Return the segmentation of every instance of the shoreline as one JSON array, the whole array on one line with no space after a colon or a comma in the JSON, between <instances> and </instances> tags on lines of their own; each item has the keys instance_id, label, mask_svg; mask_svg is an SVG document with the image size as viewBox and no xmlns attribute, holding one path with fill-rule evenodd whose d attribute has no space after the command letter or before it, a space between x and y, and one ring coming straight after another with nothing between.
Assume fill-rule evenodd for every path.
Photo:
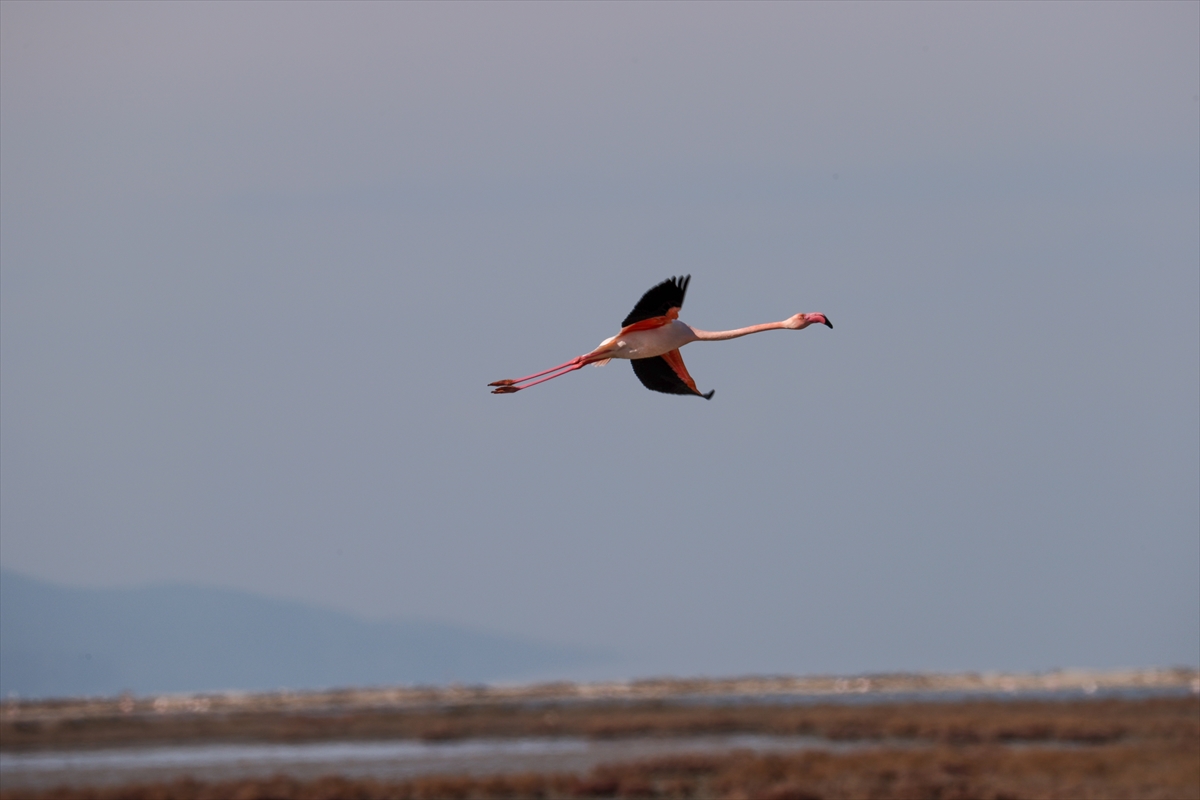
<instances>
[{"instance_id":1,"label":"shoreline","mask_svg":"<svg viewBox=\"0 0 1200 800\"><path fill-rule=\"evenodd\" d=\"M1200 796L1200 693L1195 670L1063 671L1040 674L882 676L673 680L479 687L404 688L293 693L175 695L44 701L0 720L0 800L283 800L352 796L363 800L615 796L701 800L732 798L995 797L1037 796L1174 798Z\"/></svg>"},{"instance_id":2,"label":"shoreline","mask_svg":"<svg viewBox=\"0 0 1200 800\"><path fill-rule=\"evenodd\" d=\"M1144 691L1156 692L1185 691L1200 695L1200 669L1176 668L1106 670L1066 669L1043 672L883 673L843 676L752 676L729 678L652 678L617 681L429 686L405 686L265 691L220 691L63 698L6 698L0 702L0 722L47 721L117 716L319 712L329 710L361 711L435 707L612 701L670 701L801 697L824 698L901 695L921 700L934 700L940 695L955 695L963 699L992 696L1028 696L1043 693L1082 693L1085 697L1099 692Z\"/></svg>"},{"instance_id":3,"label":"shoreline","mask_svg":"<svg viewBox=\"0 0 1200 800\"><path fill-rule=\"evenodd\" d=\"M1037 699L977 696L968 700L897 701L721 704L638 701L466 706L351 713L295 713L118 717L80 722L4 726L9 747L0 752L0 800L213 800L235 796L248 800L312 800L323 796L386 800L612 797L706 800L770 797L833 800L904 797L1140 797L1149 800L1200 796L1200 696L1187 691L1134 698L1099 694ZM8 736L33 736L23 747Z\"/></svg>"}]
</instances>

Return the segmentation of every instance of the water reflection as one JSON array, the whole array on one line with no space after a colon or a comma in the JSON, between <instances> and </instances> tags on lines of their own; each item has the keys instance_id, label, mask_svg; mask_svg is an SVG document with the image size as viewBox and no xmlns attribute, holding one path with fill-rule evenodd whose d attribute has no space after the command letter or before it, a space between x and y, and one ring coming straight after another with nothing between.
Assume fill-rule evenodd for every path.
<instances>
[{"instance_id":1,"label":"water reflection","mask_svg":"<svg viewBox=\"0 0 1200 800\"><path fill-rule=\"evenodd\" d=\"M804 736L743 735L602 740L562 737L551 738L479 739L451 742L382 741L291 744L240 744L156 747L20 754L0 753L0 770L5 788L39 788L60 785L102 785L169 780L189 776L209 780L226 780L284 774L305 780L332 773L355 778L400 779L429 774L489 774L527 772L585 772L600 763L682 753L724 752L739 749L761 752L819 748L843 750L857 746Z\"/></svg>"}]
</instances>

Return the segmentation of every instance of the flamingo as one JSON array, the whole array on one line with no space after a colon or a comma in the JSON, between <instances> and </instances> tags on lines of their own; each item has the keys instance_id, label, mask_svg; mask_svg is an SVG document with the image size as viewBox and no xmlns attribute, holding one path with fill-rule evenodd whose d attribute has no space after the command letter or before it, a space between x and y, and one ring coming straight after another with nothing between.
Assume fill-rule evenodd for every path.
<instances>
[{"instance_id":1,"label":"flamingo","mask_svg":"<svg viewBox=\"0 0 1200 800\"><path fill-rule=\"evenodd\" d=\"M800 330L814 323L833 327L828 318L822 313L799 313L783 321L765 323L732 330L711 332L692 328L678 319L690 279L691 275L666 279L647 291L624 320L619 334L602 341L594 350L550 369L517 379L506 379L492 382L493 394L511 394L577 370L588 364L604 365L614 358L629 359L635 374L646 388L661 393L699 396L710 400L715 392L700 393L684 364L678 349L692 341L720 341L775 329Z\"/></svg>"}]
</instances>

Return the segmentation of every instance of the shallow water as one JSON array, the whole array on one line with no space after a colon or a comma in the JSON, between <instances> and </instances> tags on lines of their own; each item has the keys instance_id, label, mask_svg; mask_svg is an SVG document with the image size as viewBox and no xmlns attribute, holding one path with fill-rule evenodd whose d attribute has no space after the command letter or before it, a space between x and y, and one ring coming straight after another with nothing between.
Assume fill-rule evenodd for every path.
<instances>
[{"instance_id":1,"label":"shallow water","mask_svg":"<svg viewBox=\"0 0 1200 800\"><path fill-rule=\"evenodd\" d=\"M431 742L408 740L386 740L292 744L205 744L0 754L0 784L4 789L118 785L130 783L169 781L189 777L205 780L233 780L283 774L305 781L332 774L355 778L398 780L433 774L490 774L532 772L584 773L599 764L683 753L721 753L739 749L761 752L775 752L814 749L842 751L881 746L917 747L912 741L885 741L833 742L816 736L718 735L593 740L580 737L505 738ZM1064 689L1033 692L899 692L879 693L858 690L859 683L847 681L848 691L833 695L793 694L679 695L672 702L688 705L801 705L823 703L864 704L907 702L997 700L1069 701L1090 698L1130 699L1195 694L1198 688L1134 688ZM558 700L520 703L528 707L562 703ZM1069 743L1036 743L1040 747L1075 747Z\"/></svg>"},{"instance_id":2,"label":"shallow water","mask_svg":"<svg viewBox=\"0 0 1200 800\"><path fill-rule=\"evenodd\" d=\"M0 781L4 788L46 788L58 785L89 786L165 781L186 777L208 780L229 780L283 774L306 780L333 773L353 778L402 779L431 774L489 774L531 772L584 772L601 763L683 753L713 753L741 749L762 752L808 749L847 750L862 745L832 742L818 737L791 736L732 735L604 740L562 737L558 738L483 739L431 743L410 741L327 742L289 745L251 744L147 747L64 752L13 754L0 753Z\"/></svg>"}]
</instances>

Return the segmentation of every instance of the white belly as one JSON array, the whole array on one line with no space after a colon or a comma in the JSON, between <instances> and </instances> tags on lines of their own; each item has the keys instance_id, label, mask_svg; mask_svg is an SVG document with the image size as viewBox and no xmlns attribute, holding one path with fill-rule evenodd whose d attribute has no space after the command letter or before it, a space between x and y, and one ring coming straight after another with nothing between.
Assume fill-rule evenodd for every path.
<instances>
[{"instance_id":1,"label":"white belly","mask_svg":"<svg viewBox=\"0 0 1200 800\"><path fill-rule=\"evenodd\" d=\"M661 327L649 330L631 332L606 341L611 343L616 347L609 355L613 358L634 359L647 358L662 355L698 339L691 328L677 319Z\"/></svg>"}]
</instances>

